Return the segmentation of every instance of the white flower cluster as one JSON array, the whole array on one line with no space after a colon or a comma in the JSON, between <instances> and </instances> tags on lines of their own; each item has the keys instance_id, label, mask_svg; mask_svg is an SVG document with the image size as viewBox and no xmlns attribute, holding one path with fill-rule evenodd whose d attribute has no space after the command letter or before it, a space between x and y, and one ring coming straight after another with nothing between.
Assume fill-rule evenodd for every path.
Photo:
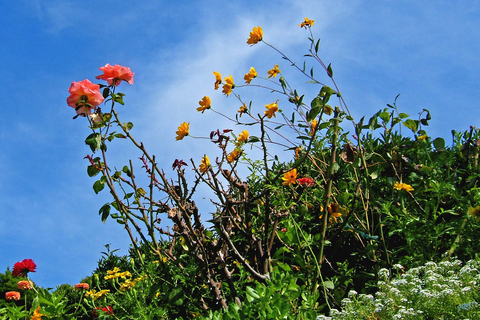
<instances>
[{"instance_id":1,"label":"white flower cluster","mask_svg":"<svg viewBox=\"0 0 480 320\"><path fill-rule=\"evenodd\" d=\"M402 266L396 264L393 268L398 275L394 278L390 279L390 271L382 268L378 273L378 284L379 290L374 297L370 295L360 294L353 290L348 294L348 298L342 299L341 310L332 309L329 316L319 316L316 320L332 320L343 319L347 320L372 319L480 319L480 272L480 259L469 260L463 267L460 260L446 261L440 263L428 262L423 266L411 269L405 272Z\"/></svg>"}]
</instances>

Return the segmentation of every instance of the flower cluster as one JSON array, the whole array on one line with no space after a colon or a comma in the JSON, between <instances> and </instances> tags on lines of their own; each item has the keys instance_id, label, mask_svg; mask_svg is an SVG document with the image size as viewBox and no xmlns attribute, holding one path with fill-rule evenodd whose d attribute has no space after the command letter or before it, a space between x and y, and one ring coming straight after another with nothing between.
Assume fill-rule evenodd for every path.
<instances>
[{"instance_id":1,"label":"flower cluster","mask_svg":"<svg viewBox=\"0 0 480 320\"><path fill-rule=\"evenodd\" d=\"M111 291L107 289L103 290L101 290L98 292L94 289L86 292L86 297L89 298L89 297L93 299L95 301L100 298L104 297L106 295Z\"/></svg>"},{"instance_id":2,"label":"flower cluster","mask_svg":"<svg viewBox=\"0 0 480 320\"><path fill-rule=\"evenodd\" d=\"M412 186L404 183L400 183L396 182L393 187L395 189L399 191L404 190L408 192L410 192L414 190Z\"/></svg>"},{"instance_id":3,"label":"flower cluster","mask_svg":"<svg viewBox=\"0 0 480 320\"><path fill-rule=\"evenodd\" d=\"M112 270L108 270L107 272L107 276L105 276L105 280L109 280L119 278L126 279L126 277L130 277L132 276L130 272L128 271L120 272L120 268L116 267Z\"/></svg>"}]
</instances>

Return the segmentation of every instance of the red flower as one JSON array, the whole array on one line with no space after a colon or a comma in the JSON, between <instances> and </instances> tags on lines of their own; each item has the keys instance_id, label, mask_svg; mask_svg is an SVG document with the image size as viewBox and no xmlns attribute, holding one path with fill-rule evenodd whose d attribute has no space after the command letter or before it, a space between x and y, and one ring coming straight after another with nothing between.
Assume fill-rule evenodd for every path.
<instances>
[{"instance_id":1,"label":"red flower","mask_svg":"<svg viewBox=\"0 0 480 320\"><path fill-rule=\"evenodd\" d=\"M310 187L314 186L314 180L310 178L299 178L298 180L297 178L297 183L301 185L308 186L306 187Z\"/></svg>"},{"instance_id":2,"label":"red flower","mask_svg":"<svg viewBox=\"0 0 480 320\"><path fill-rule=\"evenodd\" d=\"M88 290L89 288L89 284L87 283L78 283L80 284L75 284L74 287L75 290L84 289L84 290Z\"/></svg>"},{"instance_id":3,"label":"red flower","mask_svg":"<svg viewBox=\"0 0 480 320\"><path fill-rule=\"evenodd\" d=\"M283 228L279 231L283 232L287 232L287 229L285 228Z\"/></svg>"},{"instance_id":4,"label":"red flower","mask_svg":"<svg viewBox=\"0 0 480 320\"><path fill-rule=\"evenodd\" d=\"M97 310L100 310L104 312L108 315L113 315L113 308L110 306L106 306L108 307L97 307L92 311L92 315L96 318L98 317Z\"/></svg>"},{"instance_id":5,"label":"red flower","mask_svg":"<svg viewBox=\"0 0 480 320\"><path fill-rule=\"evenodd\" d=\"M72 83L69 89L70 96L67 99L67 104L71 107L76 109L77 114L82 115L90 114L92 109L99 105L104 101L104 97L100 92L100 86L92 83L87 79L79 82L72 82ZM84 103L77 106L76 103L80 100L84 100Z\"/></svg>"},{"instance_id":6,"label":"red flower","mask_svg":"<svg viewBox=\"0 0 480 320\"><path fill-rule=\"evenodd\" d=\"M131 72L130 68L118 65L112 66L107 64L103 67L98 68L105 73L104 74L97 76L96 79L106 80L109 85L115 85L115 86L119 85L122 80L126 81L130 84L134 84L134 78L133 80L134 73Z\"/></svg>"},{"instance_id":7,"label":"red flower","mask_svg":"<svg viewBox=\"0 0 480 320\"><path fill-rule=\"evenodd\" d=\"M13 267L12 276L15 277L21 276L25 276L30 272L36 272L35 269L36 269L36 265L32 259L24 259L23 261L15 263Z\"/></svg>"},{"instance_id":8,"label":"red flower","mask_svg":"<svg viewBox=\"0 0 480 320\"><path fill-rule=\"evenodd\" d=\"M9 301L13 300L17 301L19 300L21 296L19 292L14 291L10 291L5 293L5 300Z\"/></svg>"}]
</instances>

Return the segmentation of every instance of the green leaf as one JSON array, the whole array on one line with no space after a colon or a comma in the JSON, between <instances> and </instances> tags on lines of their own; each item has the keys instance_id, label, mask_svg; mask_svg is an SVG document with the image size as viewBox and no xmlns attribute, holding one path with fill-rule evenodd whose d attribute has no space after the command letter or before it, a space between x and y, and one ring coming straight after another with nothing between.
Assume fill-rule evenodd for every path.
<instances>
[{"instance_id":1,"label":"green leaf","mask_svg":"<svg viewBox=\"0 0 480 320\"><path fill-rule=\"evenodd\" d=\"M409 115L405 113L400 113L399 116L400 118L404 119L409 117Z\"/></svg>"},{"instance_id":2,"label":"green leaf","mask_svg":"<svg viewBox=\"0 0 480 320\"><path fill-rule=\"evenodd\" d=\"M390 113L385 111L379 114L379 117L385 122L383 123L388 123L390 119Z\"/></svg>"},{"instance_id":3,"label":"green leaf","mask_svg":"<svg viewBox=\"0 0 480 320\"><path fill-rule=\"evenodd\" d=\"M329 77L333 77L333 70L331 64L332 63L330 63L327 68Z\"/></svg>"},{"instance_id":4,"label":"green leaf","mask_svg":"<svg viewBox=\"0 0 480 320\"><path fill-rule=\"evenodd\" d=\"M97 194L104 189L105 183L101 178L100 180L98 180L94 183L93 188L95 193Z\"/></svg>"},{"instance_id":5,"label":"green leaf","mask_svg":"<svg viewBox=\"0 0 480 320\"><path fill-rule=\"evenodd\" d=\"M407 120L403 122L404 126L410 129L415 133L418 129L418 121L413 120L411 119L407 119Z\"/></svg>"},{"instance_id":6,"label":"green leaf","mask_svg":"<svg viewBox=\"0 0 480 320\"><path fill-rule=\"evenodd\" d=\"M318 39L318 41L316 43L315 48L315 52L318 53L320 43L320 39Z\"/></svg>"},{"instance_id":7,"label":"green leaf","mask_svg":"<svg viewBox=\"0 0 480 320\"><path fill-rule=\"evenodd\" d=\"M438 151L441 151L445 149L445 140L442 138L435 138L437 139L433 140L433 144Z\"/></svg>"},{"instance_id":8,"label":"green leaf","mask_svg":"<svg viewBox=\"0 0 480 320\"><path fill-rule=\"evenodd\" d=\"M168 297L168 300L173 304L177 306L179 306L183 304L184 296L183 289L181 288L176 288L171 291Z\"/></svg>"},{"instance_id":9,"label":"green leaf","mask_svg":"<svg viewBox=\"0 0 480 320\"><path fill-rule=\"evenodd\" d=\"M89 177L92 177L96 175L100 172L95 166L91 165L87 167L87 173Z\"/></svg>"},{"instance_id":10,"label":"green leaf","mask_svg":"<svg viewBox=\"0 0 480 320\"><path fill-rule=\"evenodd\" d=\"M106 203L101 207L99 211L99 215L101 215L101 218L102 222L105 222L107 219L109 215L111 209L110 204L111 203Z\"/></svg>"},{"instance_id":11,"label":"green leaf","mask_svg":"<svg viewBox=\"0 0 480 320\"><path fill-rule=\"evenodd\" d=\"M100 133L92 133L86 138L85 143L91 148L92 152L95 152L96 150L100 150L102 143L102 141Z\"/></svg>"},{"instance_id":12,"label":"green leaf","mask_svg":"<svg viewBox=\"0 0 480 320\"><path fill-rule=\"evenodd\" d=\"M331 281L324 281L323 283L324 287L325 287L332 290L335 289L334 283Z\"/></svg>"},{"instance_id":13,"label":"green leaf","mask_svg":"<svg viewBox=\"0 0 480 320\"><path fill-rule=\"evenodd\" d=\"M260 297L257 292L256 290L251 287L247 286L246 288L246 292L247 296L248 296L254 299L260 299Z\"/></svg>"}]
</instances>

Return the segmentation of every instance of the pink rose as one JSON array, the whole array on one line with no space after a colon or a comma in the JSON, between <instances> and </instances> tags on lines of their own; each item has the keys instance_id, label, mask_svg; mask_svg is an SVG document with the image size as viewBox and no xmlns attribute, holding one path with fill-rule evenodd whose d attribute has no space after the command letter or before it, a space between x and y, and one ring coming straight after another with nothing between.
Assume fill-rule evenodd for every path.
<instances>
[{"instance_id":1,"label":"pink rose","mask_svg":"<svg viewBox=\"0 0 480 320\"><path fill-rule=\"evenodd\" d=\"M134 78L133 80L134 73L131 72L130 68L118 65L112 66L107 64L103 67L98 68L105 73L104 74L97 76L96 79L106 80L109 85L115 85L115 86L119 85L122 80L126 81L130 84L134 84Z\"/></svg>"},{"instance_id":2,"label":"pink rose","mask_svg":"<svg viewBox=\"0 0 480 320\"><path fill-rule=\"evenodd\" d=\"M72 82L72 83L69 89L70 96L67 99L67 104L73 108L77 108L76 103L83 98L86 98L85 103L90 105L79 105L79 109L76 109L77 114L81 115L90 114L92 109L99 105L104 101L104 97L100 92L100 86L92 83L88 79L78 82ZM87 108L87 110L84 109Z\"/></svg>"}]
</instances>

